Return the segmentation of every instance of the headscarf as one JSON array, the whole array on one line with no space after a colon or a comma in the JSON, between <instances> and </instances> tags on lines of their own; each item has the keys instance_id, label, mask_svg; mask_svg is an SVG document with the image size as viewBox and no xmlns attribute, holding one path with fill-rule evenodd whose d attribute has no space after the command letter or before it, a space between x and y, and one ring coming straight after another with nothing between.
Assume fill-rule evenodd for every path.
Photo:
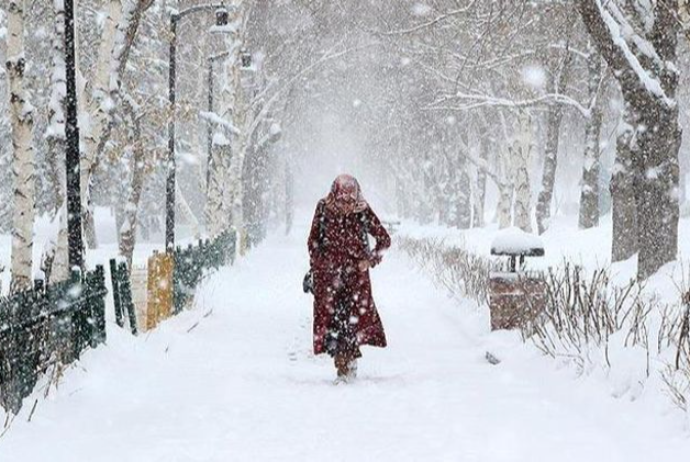
<instances>
[{"instance_id":1,"label":"headscarf","mask_svg":"<svg viewBox=\"0 0 690 462\"><path fill-rule=\"evenodd\" d=\"M334 181L331 187L331 190L326 199L326 206L341 213L338 204L345 200L351 200L354 204L353 213L358 213L363 211L369 206L363 196L359 182L353 176L346 174L340 174Z\"/></svg>"}]
</instances>

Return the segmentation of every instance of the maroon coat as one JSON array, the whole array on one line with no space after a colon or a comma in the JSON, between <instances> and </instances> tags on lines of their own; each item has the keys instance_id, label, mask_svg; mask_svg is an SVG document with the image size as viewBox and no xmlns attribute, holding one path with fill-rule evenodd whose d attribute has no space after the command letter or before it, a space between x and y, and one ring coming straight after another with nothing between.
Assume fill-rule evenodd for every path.
<instances>
[{"instance_id":1,"label":"maroon coat","mask_svg":"<svg viewBox=\"0 0 690 462\"><path fill-rule=\"evenodd\" d=\"M331 207L325 205L326 200L320 200L312 224L308 244L314 284L314 310L313 341L315 354L325 353L324 340L332 320L337 302L344 301L352 306L352 319L356 323L357 341L358 345L386 346L386 339L383 327L373 299L369 271L361 271L357 268L359 261L368 260L372 267L380 262L382 252L391 245L390 237L378 218L368 205L363 211L343 216ZM369 250L365 243L365 230L376 239L376 245L373 251Z\"/></svg>"}]
</instances>

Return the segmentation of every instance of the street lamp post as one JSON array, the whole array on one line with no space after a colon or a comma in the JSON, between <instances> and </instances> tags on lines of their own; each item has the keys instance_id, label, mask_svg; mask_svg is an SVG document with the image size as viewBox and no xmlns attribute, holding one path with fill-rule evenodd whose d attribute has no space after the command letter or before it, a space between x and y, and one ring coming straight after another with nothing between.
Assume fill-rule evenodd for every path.
<instances>
[{"instance_id":1,"label":"street lamp post","mask_svg":"<svg viewBox=\"0 0 690 462\"><path fill-rule=\"evenodd\" d=\"M74 0L66 0L64 4L65 16L66 106L66 124L65 128L66 144L66 190L68 237L68 254L70 270L83 269L83 249L81 203L80 176L80 155L79 144L80 136L78 122L76 85L76 64L74 18Z\"/></svg>"},{"instance_id":2,"label":"street lamp post","mask_svg":"<svg viewBox=\"0 0 690 462\"><path fill-rule=\"evenodd\" d=\"M216 21L216 27L228 26L229 14L227 9L222 2L218 4L197 5L178 12L172 13L170 17L169 76L169 103L168 142L167 176L166 181L166 251L170 253L174 250L175 242L175 202L176 170L175 147L176 128L175 121L176 87L176 73L177 31L178 23L185 17L195 13L215 11Z\"/></svg>"}]
</instances>

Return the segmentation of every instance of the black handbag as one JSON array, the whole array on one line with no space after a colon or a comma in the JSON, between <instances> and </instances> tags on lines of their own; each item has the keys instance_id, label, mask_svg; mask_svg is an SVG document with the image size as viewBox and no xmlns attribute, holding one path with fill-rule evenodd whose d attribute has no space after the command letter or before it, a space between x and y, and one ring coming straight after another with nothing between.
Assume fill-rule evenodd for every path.
<instances>
[{"instance_id":1,"label":"black handbag","mask_svg":"<svg viewBox=\"0 0 690 462\"><path fill-rule=\"evenodd\" d=\"M310 268L305 275L302 282L302 289L305 294L314 294L314 283L313 272L311 268ZM324 209L325 205L321 203L317 210L318 217L319 221L319 246L323 245L324 236L325 232L324 225Z\"/></svg>"},{"instance_id":2,"label":"black handbag","mask_svg":"<svg viewBox=\"0 0 690 462\"><path fill-rule=\"evenodd\" d=\"M313 275L311 268L305 275L303 280L302 287L305 294L309 293L314 294Z\"/></svg>"}]
</instances>

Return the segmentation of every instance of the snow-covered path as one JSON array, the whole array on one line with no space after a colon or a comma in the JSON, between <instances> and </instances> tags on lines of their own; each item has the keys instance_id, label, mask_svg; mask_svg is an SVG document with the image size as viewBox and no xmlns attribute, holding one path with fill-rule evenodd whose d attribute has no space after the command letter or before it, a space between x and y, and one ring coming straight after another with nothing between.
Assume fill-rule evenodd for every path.
<instances>
[{"instance_id":1,"label":"snow-covered path","mask_svg":"<svg viewBox=\"0 0 690 462\"><path fill-rule=\"evenodd\" d=\"M690 452L690 442L673 418L665 418L642 406L610 398L602 386L574 378L571 372L555 370L554 364L508 334L488 334L485 316L460 306L436 288L402 256L393 251L374 273L374 291L389 338L389 349L365 349L356 384L333 386L334 371L328 357L314 357L310 351L311 298L301 293L301 277L307 265L302 238L273 238L238 264L211 276L197 300L196 309L166 323L157 331L137 340L112 329L108 346L88 353L79 370L70 370L59 390L45 402L40 402L29 425L24 413L0 442L0 462L267 461L591 461L624 462L670 459ZM490 366L483 358L488 348L505 359L499 366Z\"/></svg>"}]
</instances>

